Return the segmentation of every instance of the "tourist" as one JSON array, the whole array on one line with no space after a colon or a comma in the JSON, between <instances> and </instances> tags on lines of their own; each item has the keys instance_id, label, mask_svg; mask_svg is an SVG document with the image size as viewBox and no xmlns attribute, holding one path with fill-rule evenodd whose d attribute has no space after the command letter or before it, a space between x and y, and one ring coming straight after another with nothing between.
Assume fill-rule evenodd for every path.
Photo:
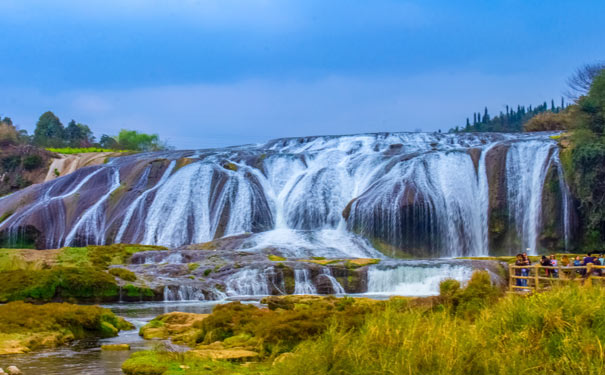
<instances>
[{"instance_id":1,"label":"tourist","mask_svg":"<svg viewBox=\"0 0 605 375\"><path fill-rule=\"evenodd\" d=\"M602 269L598 268L594 268L593 271L593 275L597 276L601 276L602 274ZM595 257L594 258L594 264L595 266L599 266L603 265L599 258Z\"/></svg>"},{"instance_id":2,"label":"tourist","mask_svg":"<svg viewBox=\"0 0 605 375\"><path fill-rule=\"evenodd\" d=\"M581 267L583 264L581 259L580 256L576 256L575 260L574 261L574 267ZM584 270L577 269L576 272L577 273L581 275L583 275L585 274Z\"/></svg>"},{"instance_id":3,"label":"tourist","mask_svg":"<svg viewBox=\"0 0 605 375\"><path fill-rule=\"evenodd\" d=\"M567 255L563 255L561 259L561 263L562 267L567 268L573 265L573 263L569 258ZM570 270L563 270L563 274L565 278L570 278L572 273L571 272Z\"/></svg>"},{"instance_id":4,"label":"tourist","mask_svg":"<svg viewBox=\"0 0 605 375\"><path fill-rule=\"evenodd\" d=\"M605 253L601 253L599 259L599 261L602 266L605 265Z\"/></svg>"},{"instance_id":5,"label":"tourist","mask_svg":"<svg viewBox=\"0 0 605 375\"><path fill-rule=\"evenodd\" d=\"M579 267L583 265L582 261L581 260L580 256L576 256L575 260L574 261L574 267Z\"/></svg>"},{"instance_id":6,"label":"tourist","mask_svg":"<svg viewBox=\"0 0 605 375\"><path fill-rule=\"evenodd\" d=\"M523 255L519 253L516 256L515 266L524 266L525 264L524 260ZM516 279L516 285L519 286L527 286L524 283L525 279ZM515 275L518 276L524 276L521 268L516 268L515 271Z\"/></svg>"},{"instance_id":7,"label":"tourist","mask_svg":"<svg viewBox=\"0 0 605 375\"><path fill-rule=\"evenodd\" d=\"M531 261L528 256L526 251L522 255L523 261L523 265L527 266L531 266ZM529 275L529 268L526 268L522 269L522 276L528 277ZM523 286L527 286L527 279L523 279L522 282Z\"/></svg>"},{"instance_id":8,"label":"tourist","mask_svg":"<svg viewBox=\"0 0 605 375\"><path fill-rule=\"evenodd\" d=\"M543 255L541 258L540 263L542 267L551 267L552 265L552 264L549 258ZM545 268L545 273L547 277L551 277L552 276L552 272L549 268Z\"/></svg>"},{"instance_id":9,"label":"tourist","mask_svg":"<svg viewBox=\"0 0 605 375\"><path fill-rule=\"evenodd\" d=\"M555 254L551 254L550 257L550 262L553 268L558 266L558 262ZM552 269L552 275L553 277L558 278L559 276L558 269Z\"/></svg>"}]
</instances>

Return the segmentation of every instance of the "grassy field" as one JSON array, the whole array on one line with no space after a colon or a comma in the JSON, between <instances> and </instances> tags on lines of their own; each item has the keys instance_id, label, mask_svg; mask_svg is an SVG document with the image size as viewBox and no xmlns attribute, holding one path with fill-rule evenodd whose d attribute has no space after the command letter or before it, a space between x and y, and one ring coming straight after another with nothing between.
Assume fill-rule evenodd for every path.
<instances>
[{"instance_id":1,"label":"grassy field","mask_svg":"<svg viewBox=\"0 0 605 375\"><path fill-rule=\"evenodd\" d=\"M292 296L267 299L268 308L262 309L237 303L217 306L210 316L179 330L173 337L192 348L189 352L176 354L166 350L140 352L126 362L123 368L127 374L287 374L291 375L324 374L586 374L605 374L605 354L603 347L605 336L605 288L568 286L533 295L506 294L492 286L487 272L476 272L466 287L462 288L456 280L442 282L440 296L428 298L393 298L387 301ZM221 350L249 350L257 356L238 362L220 359ZM160 318L152 323L158 330L167 323L166 318ZM217 352L214 359L209 353Z\"/></svg>"}]
</instances>

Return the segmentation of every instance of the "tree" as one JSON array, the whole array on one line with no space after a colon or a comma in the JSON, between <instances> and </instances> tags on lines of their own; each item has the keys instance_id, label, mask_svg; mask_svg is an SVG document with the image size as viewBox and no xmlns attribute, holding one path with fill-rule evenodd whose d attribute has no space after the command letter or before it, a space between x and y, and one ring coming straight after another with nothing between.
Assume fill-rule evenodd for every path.
<instances>
[{"instance_id":1,"label":"tree","mask_svg":"<svg viewBox=\"0 0 605 375\"><path fill-rule=\"evenodd\" d=\"M93 133L88 126L80 123L77 123L73 120L71 120L68 125L65 129L65 137L71 147L89 147L94 141Z\"/></svg>"},{"instance_id":2,"label":"tree","mask_svg":"<svg viewBox=\"0 0 605 375\"><path fill-rule=\"evenodd\" d=\"M111 149L118 149L119 145L115 138L105 134L103 134L100 139L99 143L102 148Z\"/></svg>"},{"instance_id":3,"label":"tree","mask_svg":"<svg viewBox=\"0 0 605 375\"><path fill-rule=\"evenodd\" d=\"M53 114L50 110L41 115L36 125L36 128L34 132L34 138L33 140L36 145L44 147L60 147L64 145L65 130L58 117Z\"/></svg>"},{"instance_id":4,"label":"tree","mask_svg":"<svg viewBox=\"0 0 605 375\"><path fill-rule=\"evenodd\" d=\"M601 62L600 63L586 64L578 68L571 77L568 78L567 83L568 89L565 95L570 99L574 101L587 94L591 87L593 81L601 72L605 70L605 63Z\"/></svg>"},{"instance_id":5,"label":"tree","mask_svg":"<svg viewBox=\"0 0 605 375\"><path fill-rule=\"evenodd\" d=\"M10 123L5 122L0 120L0 146L5 146L14 144L18 143L19 138L19 134L15 127Z\"/></svg>"},{"instance_id":6,"label":"tree","mask_svg":"<svg viewBox=\"0 0 605 375\"><path fill-rule=\"evenodd\" d=\"M126 150L149 151L153 151L160 150L164 148L160 145L159 138L158 134L150 134L140 133L136 131L122 129L118 135L117 140L119 147Z\"/></svg>"}]
</instances>

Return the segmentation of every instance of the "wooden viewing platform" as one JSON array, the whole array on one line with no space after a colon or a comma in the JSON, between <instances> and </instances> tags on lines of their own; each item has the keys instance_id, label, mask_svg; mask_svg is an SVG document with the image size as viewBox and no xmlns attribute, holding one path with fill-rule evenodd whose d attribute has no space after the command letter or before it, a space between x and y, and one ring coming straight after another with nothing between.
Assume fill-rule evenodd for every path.
<instances>
[{"instance_id":1,"label":"wooden viewing platform","mask_svg":"<svg viewBox=\"0 0 605 375\"><path fill-rule=\"evenodd\" d=\"M585 285L592 285L593 281L605 282L605 266L598 266L590 263L585 266L542 266L538 264L527 266L517 266L509 263L509 291L519 291L523 290L536 291L547 286L551 286L558 282L579 282ZM528 276L516 276L516 270L528 269ZM527 280L526 285L522 286L516 285L518 280ZM556 270L556 276L547 275L547 271L555 273Z\"/></svg>"}]
</instances>

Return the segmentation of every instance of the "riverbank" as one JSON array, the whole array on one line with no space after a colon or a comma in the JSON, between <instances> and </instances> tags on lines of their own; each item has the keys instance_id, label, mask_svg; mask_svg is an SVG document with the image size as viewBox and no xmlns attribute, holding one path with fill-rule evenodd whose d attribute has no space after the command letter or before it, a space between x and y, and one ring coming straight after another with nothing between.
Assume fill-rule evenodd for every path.
<instances>
[{"instance_id":1,"label":"riverbank","mask_svg":"<svg viewBox=\"0 0 605 375\"><path fill-rule=\"evenodd\" d=\"M36 349L56 347L75 340L92 336L101 337L111 337L116 336L120 330L126 330L135 328L130 323L114 315L110 310L95 306L83 306L64 303L52 303L41 305L37 305L21 302L12 302L0 306L0 355L26 353Z\"/></svg>"}]
</instances>

